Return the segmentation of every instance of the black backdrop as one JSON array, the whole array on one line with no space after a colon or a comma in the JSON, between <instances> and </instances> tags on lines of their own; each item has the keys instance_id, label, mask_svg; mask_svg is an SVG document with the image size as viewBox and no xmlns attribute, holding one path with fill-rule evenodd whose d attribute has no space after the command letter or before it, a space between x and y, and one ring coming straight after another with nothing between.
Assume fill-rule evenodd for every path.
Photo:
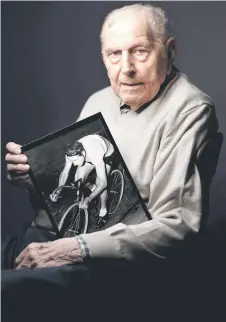
<instances>
[{"instance_id":1,"label":"black backdrop","mask_svg":"<svg viewBox=\"0 0 226 322\"><path fill-rule=\"evenodd\" d=\"M25 144L32 140L72 123L77 117L85 101L91 93L108 85L108 80L100 57L99 34L102 22L106 14L112 9L132 2L43 2L1 2L2 27L2 166L2 234L21 228L21 218L28 220L32 212L23 189L12 187L6 180L4 159L5 151L4 146L9 141L15 141L21 144ZM212 97L215 103L221 131L226 138L225 122L226 118L225 104L226 100L226 83L225 79L226 69L226 44L225 39L226 21L225 17L226 3L222 2L152 2L166 10L173 23L174 28L178 41L178 56L176 60L176 66L186 73L193 82ZM211 192L211 211L210 222L213 227L223 227L226 221L226 204L225 200L226 174L225 166L226 154L226 146L224 141L216 175L213 182Z\"/></svg>"}]
</instances>

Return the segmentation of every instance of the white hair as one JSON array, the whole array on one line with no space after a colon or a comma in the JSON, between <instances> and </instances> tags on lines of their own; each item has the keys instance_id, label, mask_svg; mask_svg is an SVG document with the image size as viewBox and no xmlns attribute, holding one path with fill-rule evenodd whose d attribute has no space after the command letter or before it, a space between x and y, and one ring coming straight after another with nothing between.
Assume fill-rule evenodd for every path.
<instances>
[{"instance_id":1,"label":"white hair","mask_svg":"<svg viewBox=\"0 0 226 322\"><path fill-rule=\"evenodd\" d=\"M163 10L164 9L147 4L135 4L131 5L125 6L124 7L116 9L110 12L106 17L104 22L102 26L100 37L101 44L103 45L104 35L104 30L106 26L110 27L115 21L114 17L120 13L126 12L142 13L145 18L150 29L150 33L154 40L164 45L165 43L171 36L170 28L168 20Z\"/></svg>"}]
</instances>

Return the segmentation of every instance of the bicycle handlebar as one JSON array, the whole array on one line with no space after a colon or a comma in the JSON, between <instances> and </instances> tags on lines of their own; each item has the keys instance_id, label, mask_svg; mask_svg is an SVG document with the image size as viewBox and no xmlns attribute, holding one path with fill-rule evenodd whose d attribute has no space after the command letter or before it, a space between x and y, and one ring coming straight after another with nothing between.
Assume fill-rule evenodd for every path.
<instances>
[{"instance_id":1,"label":"bicycle handlebar","mask_svg":"<svg viewBox=\"0 0 226 322\"><path fill-rule=\"evenodd\" d=\"M53 192L53 194L57 193L58 190L60 190L60 191L65 188L75 189L75 185L73 184L69 185L63 185L56 188Z\"/></svg>"}]
</instances>

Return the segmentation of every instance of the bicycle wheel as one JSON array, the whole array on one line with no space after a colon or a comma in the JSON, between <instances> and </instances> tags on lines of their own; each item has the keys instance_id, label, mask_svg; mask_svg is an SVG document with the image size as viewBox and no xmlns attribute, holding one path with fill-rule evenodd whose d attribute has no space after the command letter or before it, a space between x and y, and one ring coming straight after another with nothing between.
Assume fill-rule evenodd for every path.
<instances>
[{"instance_id":1,"label":"bicycle wheel","mask_svg":"<svg viewBox=\"0 0 226 322\"><path fill-rule=\"evenodd\" d=\"M80 209L77 203L72 205L65 211L65 212L60 221L58 225L58 228L63 237L71 237L75 236L79 234L82 234L87 232L88 224L88 213L87 209Z\"/></svg>"},{"instance_id":2,"label":"bicycle wheel","mask_svg":"<svg viewBox=\"0 0 226 322\"><path fill-rule=\"evenodd\" d=\"M110 175L111 179L111 182L109 196L109 211L108 209L109 214L111 214L115 213L118 208L122 198L124 190L124 179L123 175L121 171L117 169L116 169L112 171Z\"/></svg>"}]
</instances>

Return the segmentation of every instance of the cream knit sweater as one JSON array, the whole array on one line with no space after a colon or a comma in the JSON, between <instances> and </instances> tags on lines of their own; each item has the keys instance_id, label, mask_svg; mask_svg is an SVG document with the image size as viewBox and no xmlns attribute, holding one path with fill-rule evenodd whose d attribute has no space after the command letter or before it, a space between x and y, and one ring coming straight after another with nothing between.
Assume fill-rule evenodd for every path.
<instances>
[{"instance_id":1,"label":"cream knit sweater","mask_svg":"<svg viewBox=\"0 0 226 322\"><path fill-rule=\"evenodd\" d=\"M169 83L159 97L140 113L130 110L127 114L121 115L119 106L120 100L109 87L95 93L87 100L78 120L83 119L96 113L101 112L111 132L136 185L152 216L152 220L136 224L119 223L103 231L81 235L86 242L92 258L125 258L131 260L154 255L163 258L167 257L175 246L183 241L187 235L199 232L202 213L201 204L201 189L200 178L196 164L191 161L201 145L206 138L216 132L217 126L213 103L209 97L190 82L185 74L180 73Z\"/></svg>"}]
</instances>

